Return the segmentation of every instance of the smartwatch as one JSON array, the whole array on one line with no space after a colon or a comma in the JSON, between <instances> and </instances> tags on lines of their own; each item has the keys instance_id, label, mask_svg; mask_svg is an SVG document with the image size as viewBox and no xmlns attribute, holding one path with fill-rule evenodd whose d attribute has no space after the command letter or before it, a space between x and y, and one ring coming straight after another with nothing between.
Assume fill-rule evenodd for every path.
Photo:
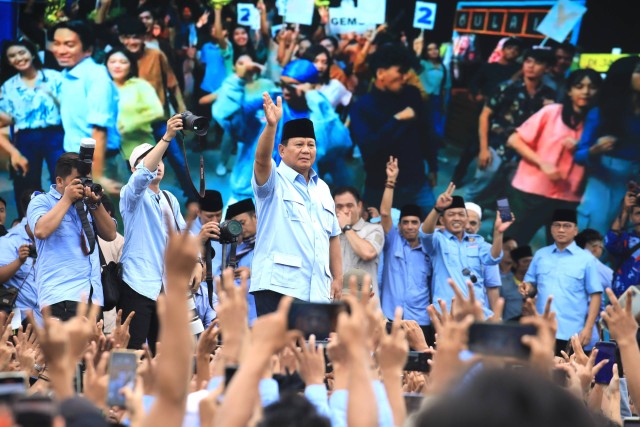
<instances>
[{"instance_id":1,"label":"smartwatch","mask_svg":"<svg viewBox=\"0 0 640 427\"><path fill-rule=\"evenodd\" d=\"M347 231L352 230L352 226L348 224L346 225L342 228L342 232L345 233Z\"/></svg>"}]
</instances>

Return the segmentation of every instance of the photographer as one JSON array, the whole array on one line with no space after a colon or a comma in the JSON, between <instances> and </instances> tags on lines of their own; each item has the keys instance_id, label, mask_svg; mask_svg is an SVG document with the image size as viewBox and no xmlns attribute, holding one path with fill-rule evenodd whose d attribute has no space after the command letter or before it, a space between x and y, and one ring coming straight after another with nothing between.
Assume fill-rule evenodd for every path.
<instances>
[{"instance_id":1,"label":"photographer","mask_svg":"<svg viewBox=\"0 0 640 427\"><path fill-rule=\"evenodd\" d=\"M38 257L35 269L35 273L39 307L50 306L52 315L66 321L75 315L78 303L84 297L91 296L94 303L101 305L103 300L99 255L97 249L90 253L91 243L83 228L83 219L75 205L79 201L84 200L84 216L97 235L107 241L113 241L116 236L116 223L108 214L101 202L101 194L97 194L84 184L82 178L88 178L78 173L79 157L78 153L65 153L56 162L56 185L51 185L49 193L36 195L29 204L27 212L28 224L34 235Z\"/></svg>"},{"instance_id":2,"label":"photographer","mask_svg":"<svg viewBox=\"0 0 640 427\"><path fill-rule=\"evenodd\" d=\"M140 349L146 340L154 353L159 329L156 302L159 294L166 285L163 255L165 250L169 233L177 229L184 230L186 225L181 213L178 200L170 192L159 189L164 173L164 164L162 160L172 140L178 131L183 129L183 119L178 113L167 121L167 131L155 146L148 144L141 144L133 150L129 159L132 175L121 191L120 211L124 222L125 242L121 260L123 268L123 284L118 308L123 310L123 318L135 310L135 316L130 325L130 339L128 347L132 349ZM194 272L190 284L196 277L197 283L201 281L202 267L194 257L192 268Z\"/></svg>"},{"instance_id":3,"label":"photographer","mask_svg":"<svg viewBox=\"0 0 640 427\"><path fill-rule=\"evenodd\" d=\"M614 275L612 289L617 297L620 297L629 287L640 283L640 274L638 273L640 266L640 208L638 196L635 192L627 191L623 201L621 210L612 224L610 229L606 235L604 241L606 250L615 258L614 267ZM631 226L627 227L629 222L631 222Z\"/></svg>"},{"instance_id":4,"label":"photographer","mask_svg":"<svg viewBox=\"0 0 640 427\"><path fill-rule=\"evenodd\" d=\"M5 288L0 290L3 302L13 293L17 291L17 295L13 296L15 308L19 309L21 320L26 319L26 310L33 310L35 318L40 322L40 314L37 303L37 294L35 286L35 277L34 272L36 257L33 235L27 225L27 219L25 216L17 226L13 228L4 236L0 238L0 283ZM13 307L1 303L0 310L9 313Z\"/></svg>"},{"instance_id":5,"label":"photographer","mask_svg":"<svg viewBox=\"0 0 640 427\"><path fill-rule=\"evenodd\" d=\"M221 193L215 190L206 190L204 198L199 198L198 205L197 217L192 223L190 231L194 234L199 236L203 245L209 244L213 250L212 259L213 276L220 276L221 257L222 253L222 247L219 242L219 225L222 219L223 201Z\"/></svg>"}]
</instances>

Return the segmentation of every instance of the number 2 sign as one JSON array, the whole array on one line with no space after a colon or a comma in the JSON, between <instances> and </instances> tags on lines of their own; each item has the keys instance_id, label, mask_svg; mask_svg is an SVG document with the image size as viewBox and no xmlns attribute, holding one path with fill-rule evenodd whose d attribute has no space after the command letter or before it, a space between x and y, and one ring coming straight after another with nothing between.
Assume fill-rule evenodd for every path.
<instances>
[{"instance_id":1,"label":"number 2 sign","mask_svg":"<svg viewBox=\"0 0 640 427\"><path fill-rule=\"evenodd\" d=\"M416 2L415 11L413 25L416 28L428 30L433 30L435 22L437 4L428 2L418 1Z\"/></svg>"}]
</instances>

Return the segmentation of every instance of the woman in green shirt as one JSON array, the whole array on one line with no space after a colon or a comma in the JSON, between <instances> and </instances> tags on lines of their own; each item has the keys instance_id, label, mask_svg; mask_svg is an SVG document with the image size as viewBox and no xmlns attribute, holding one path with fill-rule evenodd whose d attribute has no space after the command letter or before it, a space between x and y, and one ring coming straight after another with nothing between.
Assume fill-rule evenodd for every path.
<instances>
[{"instance_id":1,"label":"woman in green shirt","mask_svg":"<svg viewBox=\"0 0 640 427\"><path fill-rule=\"evenodd\" d=\"M137 62L125 48L117 48L110 51L106 57L107 68L117 88L119 95L117 126L121 136L121 148L124 159L128 159L134 148L143 143L155 144L152 131L151 123L164 117L163 106L154 89L147 81L137 77L138 73Z\"/></svg>"}]
</instances>

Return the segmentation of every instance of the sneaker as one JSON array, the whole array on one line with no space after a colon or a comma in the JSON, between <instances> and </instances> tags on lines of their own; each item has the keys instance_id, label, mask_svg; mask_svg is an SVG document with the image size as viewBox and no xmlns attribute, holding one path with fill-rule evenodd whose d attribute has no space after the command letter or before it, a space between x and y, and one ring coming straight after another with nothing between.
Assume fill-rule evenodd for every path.
<instances>
[{"instance_id":1,"label":"sneaker","mask_svg":"<svg viewBox=\"0 0 640 427\"><path fill-rule=\"evenodd\" d=\"M227 169L224 163L219 163L216 168L216 173L218 176L222 176L226 175L227 171Z\"/></svg>"}]
</instances>

